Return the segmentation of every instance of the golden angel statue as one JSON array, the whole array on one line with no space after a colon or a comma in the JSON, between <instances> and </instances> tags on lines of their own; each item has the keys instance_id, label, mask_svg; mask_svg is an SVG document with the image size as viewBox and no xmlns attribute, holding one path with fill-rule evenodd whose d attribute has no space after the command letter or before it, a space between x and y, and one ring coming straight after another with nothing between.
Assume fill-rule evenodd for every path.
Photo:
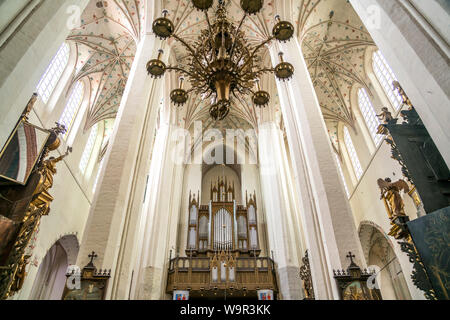
<instances>
[{"instance_id":1,"label":"golden angel statue","mask_svg":"<svg viewBox=\"0 0 450 320\"><path fill-rule=\"evenodd\" d=\"M409 98L406 94L404 90L401 86L399 82L397 81L393 81L392 86L393 84L393 89L398 92L398 93L402 99L404 105L405 104L409 106L412 107L412 104Z\"/></svg>"},{"instance_id":2,"label":"golden angel statue","mask_svg":"<svg viewBox=\"0 0 450 320\"><path fill-rule=\"evenodd\" d=\"M40 169L42 177L39 185L36 189L35 194L36 192L35 199L30 205L30 208L33 210L40 208L43 216L48 215L50 211L50 204L53 200L53 198L49 192L53 186L54 176L57 172L56 168L56 164L61 161L66 157L72 152L72 148L68 146L66 153L56 158L52 157L43 161Z\"/></svg>"},{"instance_id":3,"label":"golden angel statue","mask_svg":"<svg viewBox=\"0 0 450 320\"><path fill-rule=\"evenodd\" d=\"M389 177L385 179L378 179L377 183L381 191L381 199L384 199L389 214L389 218L392 220L400 216L406 216L404 209L404 202L399 192L403 191L407 194L410 190L409 185L405 181L401 179L394 183L393 183Z\"/></svg>"},{"instance_id":4,"label":"golden angel statue","mask_svg":"<svg viewBox=\"0 0 450 320\"><path fill-rule=\"evenodd\" d=\"M394 119L391 112L390 113L387 107L383 107L382 109L382 113L378 115L377 116L380 121L384 121L385 125L386 124L390 123Z\"/></svg>"}]
</instances>

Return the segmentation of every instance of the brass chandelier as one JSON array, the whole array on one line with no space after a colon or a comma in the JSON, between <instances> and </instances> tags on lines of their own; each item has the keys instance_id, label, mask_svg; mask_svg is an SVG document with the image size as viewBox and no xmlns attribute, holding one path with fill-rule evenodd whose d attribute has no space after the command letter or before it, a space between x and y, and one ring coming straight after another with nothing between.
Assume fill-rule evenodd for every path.
<instances>
[{"instance_id":1,"label":"brass chandelier","mask_svg":"<svg viewBox=\"0 0 450 320\"><path fill-rule=\"evenodd\" d=\"M147 71L153 78L158 78L164 75L166 71L175 71L181 74L179 88L172 91L170 95L172 101L175 105L182 106L187 102L189 93L194 92L202 96L203 100L213 97L213 101L209 111L211 117L215 120L222 120L229 114L231 106L231 96L235 97L238 92L243 95L251 95L253 103L259 107L266 106L270 100L269 93L261 89L259 82L260 76L265 73L274 73L277 78L284 81L290 79L294 72L294 67L290 63L283 61L283 54L279 53L280 63L274 68L258 67L262 59L259 53L260 49L275 39L282 42L288 41L294 35L294 26L289 22L280 20L279 16L276 17L276 24L273 29L272 36L255 46L250 46L245 38L245 34L241 29L247 16L258 13L263 7L264 0L241 0L240 5L245 14L237 27L227 16L227 12L224 0L220 0L213 23L209 20L208 11L213 5L213 0L192 0L193 7L204 12L208 25L207 29L201 31L196 41L191 45L174 33L175 27L171 20L167 16L169 11L163 10L163 17L156 19L153 24L153 31L157 37L164 39L173 38L184 46L188 52L187 61L176 66L167 66L161 59L163 51L159 51L158 59L150 60L147 64ZM191 88L186 90L182 87L186 76ZM255 83L257 88L254 92Z\"/></svg>"}]
</instances>

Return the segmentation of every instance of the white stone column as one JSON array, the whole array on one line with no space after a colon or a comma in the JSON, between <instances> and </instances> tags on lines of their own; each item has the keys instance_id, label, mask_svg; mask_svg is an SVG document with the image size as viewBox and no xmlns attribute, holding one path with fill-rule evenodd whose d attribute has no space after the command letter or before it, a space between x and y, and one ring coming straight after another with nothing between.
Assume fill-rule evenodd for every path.
<instances>
[{"instance_id":1,"label":"white stone column","mask_svg":"<svg viewBox=\"0 0 450 320\"><path fill-rule=\"evenodd\" d=\"M299 276L299 269L301 261L301 253L304 249L301 241L298 237L299 233L295 229L300 229L301 227L295 219L296 209L291 198L291 191L289 188L288 174L289 170L283 139L283 133L274 122L266 122L259 125L258 142L262 196L264 204L269 242L269 256L271 251L273 252L279 278L279 286L282 299L287 300L299 300L303 298L303 293Z\"/></svg>"},{"instance_id":2,"label":"white stone column","mask_svg":"<svg viewBox=\"0 0 450 320\"><path fill-rule=\"evenodd\" d=\"M338 299L339 295L333 275L333 269L347 268L349 264L346 254L351 250L356 256L358 265L365 267L364 257L357 234L355 224L336 165L329 138L318 101L299 43L296 38L285 44L274 44L270 49L273 66L279 63L278 52L283 50L285 60L293 64L295 70L294 77L288 82L277 82L282 112L285 123L291 158L293 163L295 178L299 192L302 220L305 231L306 245L309 250L313 284L317 299Z\"/></svg>"},{"instance_id":3,"label":"white stone column","mask_svg":"<svg viewBox=\"0 0 450 320\"><path fill-rule=\"evenodd\" d=\"M166 281L168 271L169 253L172 249L172 258L176 253L177 242L183 183L184 165L177 156L176 151L177 142L175 138L179 137L174 133L179 128L173 125L162 124L155 141L155 147L150 172L149 193L143 218L141 223L144 228L140 257L135 268L136 279L132 289L132 298L157 300L165 298Z\"/></svg>"},{"instance_id":4,"label":"white stone column","mask_svg":"<svg viewBox=\"0 0 450 320\"><path fill-rule=\"evenodd\" d=\"M159 102L161 81L155 81L147 75L146 63L156 55L160 44L153 35L148 34L143 36L138 48L119 110L114 130L97 187L97 190L87 223L85 232L81 244L77 264L82 268L88 261L87 255L93 250L99 255L94 264L99 268L105 269L112 269L112 276L108 286L107 299L124 299L128 298L129 283L131 282L133 248L135 244L136 231L143 201L148 170L148 157L151 152Z\"/></svg>"},{"instance_id":5,"label":"white stone column","mask_svg":"<svg viewBox=\"0 0 450 320\"><path fill-rule=\"evenodd\" d=\"M412 102L448 166L450 167L450 132L449 128L450 118L449 98L450 94L450 75L449 56L450 48L444 39L408 1L376 0L350 0L351 4L366 26L376 44L382 52L408 96ZM441 16L443 12L436 12L437 16ZM430 8L440 8L434 4Z\"/></svg>"}]
</instances>

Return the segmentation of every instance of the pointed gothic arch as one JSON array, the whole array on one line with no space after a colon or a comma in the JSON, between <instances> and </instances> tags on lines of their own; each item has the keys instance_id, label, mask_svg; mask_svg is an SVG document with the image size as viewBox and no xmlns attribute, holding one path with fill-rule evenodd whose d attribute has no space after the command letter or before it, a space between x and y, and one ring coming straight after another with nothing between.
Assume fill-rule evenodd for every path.
<instances>
[{"instance_id":1,"label":"pointed gothic arch","mask_svg":"<svg viewBox=\"0 0 450 320\"><path fill-rule=\"evenodd\" d=\"M60 300L62 297L66 282L66 272L68 267L76 262L79 248L79 242L76 235L70 234L62 237L52 245L42 260L39 267L31 292L30 298L34 300Z\"/></svg>"},{"instance_id":2,"label":"pointed gothic arch","mask_svg":"<svg viewBox=\"0 0 450 320\"><path fill-rule=\"evenodd\" d=\"M406 282L404 274L394 250L393 244L381 227L370 221L364 221L360 224L358 232L362 247L368 267L377 266L375 270L378 274L376 279L381 291L384 300L410 300L411 298Z\"/></svg>"}]
</instances>

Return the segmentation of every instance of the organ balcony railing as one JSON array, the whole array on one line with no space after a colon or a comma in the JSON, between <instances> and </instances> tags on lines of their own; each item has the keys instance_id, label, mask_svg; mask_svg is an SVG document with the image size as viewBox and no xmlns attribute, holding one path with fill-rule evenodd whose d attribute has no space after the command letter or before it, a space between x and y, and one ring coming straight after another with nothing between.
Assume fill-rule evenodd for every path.
<instances>
[{"instance_id":1,"label":"organ balcony railing","mask_svg":"<svg viewBox=\"0 0 450 320\"><path fill-rule=\"evenodd\" d=\"M167 288L167 293L171 294L176 290L185 290L190 291L192 295L203 293L206 295L222 290L230 290L235 292L255 294L257 290L268 289L278 292L274 261L266 257L235 257L230 253L226 254L223 252L210 257L177 257L170 260L168 273Z\"/></svg>"}]
</instances>

